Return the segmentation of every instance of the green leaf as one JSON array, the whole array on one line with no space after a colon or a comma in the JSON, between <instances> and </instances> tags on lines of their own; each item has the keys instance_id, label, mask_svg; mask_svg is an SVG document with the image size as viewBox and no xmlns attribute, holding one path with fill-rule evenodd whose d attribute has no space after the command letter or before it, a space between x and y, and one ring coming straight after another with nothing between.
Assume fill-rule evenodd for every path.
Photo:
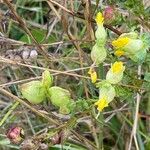
<instances>
[{"instance_id":1,"label":"green leaf","mask_svg":"<svg viewBox=\"0 0 150 150\"><path fill-rule=\"evenodd\" d=\"M46 35L46 31L41 29L32 29L31 32L35 39L40 43L43 41ZM24 34L20 39L20 41L22 41L30 44L31 39L28 38L30 37L26 34ZM50 36L48 40L48 42L54 42L55 40L56 39L52 36Z\"/></svg>"}]
</instances>

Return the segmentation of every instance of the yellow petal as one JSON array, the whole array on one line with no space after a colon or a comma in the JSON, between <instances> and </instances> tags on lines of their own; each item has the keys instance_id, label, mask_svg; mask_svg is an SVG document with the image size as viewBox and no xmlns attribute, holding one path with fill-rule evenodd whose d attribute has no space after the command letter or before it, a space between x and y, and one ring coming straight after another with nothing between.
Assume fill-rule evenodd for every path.
<instances>
[{"instance_id":1,"label":"yellow petal","mask_svg":"<svg viewBox=\"0 0 150 150\"><path fill-rule=\"evenodd\" d=\"M120 62L115 62L112 66L111 68L113 73L119 73L123 71L124 69L123 62L119 61Z\"/></svg>"},{"instance_id":2,"label":"yellow petal","mask_svg":"<svg viewBox=\"0 0 150 150\"><path fill-rule=\"evenodd\" d=\"M88 74L90 74L91 79L92 83L95 83L97 80L97 75L96 71L92 68L90 68L88 72Z\"/></svg>"},{"instance_id":3,"label":"yellow petal","mask_svg":"<svg viewBox=\"0 0 150 150\"><path fill-rule=\"evenodd\" d=\"M119 57L125 54L126 53L122 50L117 50L117 52L116 50L114 54Z\"/></svg>"},{"instance_id":4,"label":"yellow petal","mask_svg":"<svg viewBox=\"0 0 150 150\"><path fill-rule=\"evenodd\" d=\"M116 49L124 47L125 45L129 43L130 39L131 38L125 37L122 37L118 38L118 39L113 41L112 44Z\"/></svg>"},{"instance_id":5,"label":"yellow petal","mask_svg":"<svg viewBox=\"0 0 150 150\"><path fill-rule=\"evenodd\" d=\"M104 18L101 12L98 12L95 19L97 24L99 25L104 23Z\"/></svg>"},{"instance_id":6,"label":"yellow petal","mask_svg":"<svg viewBox=\"0 0 150 150\"><path fill-rule=\"evenodd\" d=\"M101 112L104 108L108 106L108 102L106 97L104 97L100 99L94 104L98 106L97 109Z\"/></svg>"}]
</instances>

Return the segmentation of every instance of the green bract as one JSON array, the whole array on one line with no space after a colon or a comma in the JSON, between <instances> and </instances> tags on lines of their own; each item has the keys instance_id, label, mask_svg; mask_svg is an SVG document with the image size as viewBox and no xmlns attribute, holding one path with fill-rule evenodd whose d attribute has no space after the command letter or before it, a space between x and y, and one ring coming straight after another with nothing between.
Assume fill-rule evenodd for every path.
<instances>
[{"instance_id":1,"label":"green bract","mask_svg":"<svg viewBox=\"0 0 150 150\"><path fill-rule=\"evenodd\" d=\"M112 100L113 100L116 95L115 89L114 88L111 84L106 81L106 82L101 83L101 86L99 88L99 99L104 98L102 97L106 97L109 104Z\"/></svg>"},{"instance_id":2,"label":"green bract","mask_svg":"<svg viewBox=\"0 0 150 150\"><path fill-rule=\"evenodd\" d=\"M45 70L42 74L42 83L44 87L48 88L52 85L53 79L53 77L52 76L48 70Z\"/></svg>"},{"instance_id":3,"label":"green bract","mask_svg":"<svg viewBox=\"0 0 150 150\"><path fill-rule=\"evenodd\" d=\"M60 110L59 108L60 113L64 114L68 114L70 111L68 108L68 104L70 103L71 97L70 92L68 90L61 88L57 86L52 86L54 87L49 88L49 91L50 99L53 105L54 105L60 108Z\"/></svg>"},{"instance_id":4,"label":"green bract","mask_svg":"<svg viewBox=\"0 0 150 150\"><path fill-rule=\"evenodd\" d=\"M122 50L124 50L126 52L131 54L135 54L137 52L142 49L143 45L143 44L142 40L138 39L131 39L129 43L122 48Z\"/></svg>"},{"instance_id":5,"label":"green bract","mask_svg":"<svg viewBox=\"0 0 150 150\"><path fill-rule=\"evenodd\" d=\"M99 24L101 25L98 25L98 27L95 33L96 41L96 43L100 46L104 46L106 42L107 34L105 28L104 29L103 24Z\"/></svg>"},{"instance_id":6,"label":"green bract","mask_svg":"<svg viewBox=\"0 0 150 150\"><path fill-rule=\"evenodd\" d=\"M117 84L118 83L122 80L123 76L123 73L125 69L125 67L124 67L122 62L115 62L111 67L109 70L106 75L106 79L109 83L113 84Z\"/></svg>"},{"instance_id":7,"label":"green bract","mask_svg":"<svg viewBox=\"0 0 150 150\"><path fill-rule=\"evenodd\" d=\"M122 37L127 37L133 39L137 39L138 37L138 33L136 32L130 32L128 33L124 33L119 36Z\"/></svg>"},{"instance_id":8,"label":"green bract","mask_svg":"<svg viewBox=\"0 0 150 150\"><path fill-rule=\"evenodd\" d=\"M123 76L123 72L116 74L112 73L110 70L107 72L106 79L107 81L112 84L116 84L120 82L122 80Z\"/></svg>"},{"instance_id":9,"label":"green bract","mask_svg":"<svg viewBox=\"0 0 150 150\"><path fill-rule=\"evenodd\" d=\"M107 54L106 49L102 46L100 47L96 44L95 44L92 49L91 53L91 57L92 61L96 63L97 65L103 62L106 58Z\"/></svg>"},{"instance_id":10,"label":"green bract","mask_svg":"<svg viewBox=\"0 0 150 150\"><path fill-rule=\"evenodd\" d=\"M135 54L133 55L129 54L131 55L127 55L129 58L135 62L139 63L143 63L146 57L147 52L146 49L143 49L139 51Z\"/></svg>"},{"instance_id":11,"label":"green bract","mask_svg":"<svg viewBox=\"0 0 150 150\"><path fill-rule=\"evenodd\" d=\"M69 91L64 89L57 86L50 87L52 84L52 76L51 76L49 71L47 70L43 72L42 77L42 81L32 81L28 83L22 85L21 88L21 92L24 98L25 98L30 102L33 104L37 104L41 103L44 99L49 98L47 99L51 100L52 104L58 107L59 107L59 112L63 114L67 114L70 113L69 107L70 101L71 100Z\"/></svg>"},{"instance_id":12,"label":"green bract","mask_svg":"<svg viewBox=\"0 0 150 150\"><path fill-rule=\"evenodd\" d=\"M23 84L22 86L21 84L21 92L24 98L25 98L30 102L34 104L38 104L40 103L45 99L46 99L45 89L42 85L40 81L31 81L31 82Z\"/></svg>"}]
</instances>

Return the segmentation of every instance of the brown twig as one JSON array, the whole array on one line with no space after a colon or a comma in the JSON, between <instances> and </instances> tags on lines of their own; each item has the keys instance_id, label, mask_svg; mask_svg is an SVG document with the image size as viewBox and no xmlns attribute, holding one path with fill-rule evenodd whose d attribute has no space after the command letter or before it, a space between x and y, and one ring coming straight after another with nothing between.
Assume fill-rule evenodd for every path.
<instances>
[{"instance_id":1,"label":"brown twig","mask_svg":"<svg viewBox=\"0 0 150 150\"><path fill-rule=\"evenodd\" d=\"M66 12L73 16L77 17L81 19L84 19L85 21L85 19L84 15L80 13L76 13L72 11L69 10L55 1L51 0L46 0L56 5L61 8ZM116 29L111 26L112 25L104 24L104 28L105 27L112 31L118 35L121 35L122 33ZM96 23L94 19L93 19L90 21Z\"/></svg>"},{"instance_id":2,"label":"brown twig","mask_svg":"<svg viewBox=\"0 0 150 150\"><path fill-rule=\"evenodd\" d=\"M14 65L18 65L26 67L39 69L42 70L47 70L47 69L47 68L35 66L22 63L7 59L0 56L0 62L8 63ZM85 76L77 74L71 73L69 73L69 71L64 72L66 71L61 71L52 69L48 69L51 73L52 72L56 73L63 74L67 75L81 78L90 79L90 77Z\"/></svg>"},{"instance_id":3,"label":"brown twig","mask_svg":"<svg viewBox=\"0 0 150 150\"><path fill-rule=\"evenodd\" d=\"M34 68L42 70L47 70L47 69L47 68L35 66L21 63L7 59L0 56L0 62L2 62L14 65L20 65L21 66ZM68 73L72 71L71 70L65 71L61 71L52 69L48 69L50 72L53 72L59 74L63 74L67 75L81 78L88 79L90 80L90 77L77 74L72 73ZM122 84L118 84L121 86L131 88L135 90L146 90L146 89L136 86L132 85ZM101 81L101 79L97 79L97 81ZM81 69L83 69L82 67ZM74 69L73 71L75 71Z\"/></svg>"}]
</instances>

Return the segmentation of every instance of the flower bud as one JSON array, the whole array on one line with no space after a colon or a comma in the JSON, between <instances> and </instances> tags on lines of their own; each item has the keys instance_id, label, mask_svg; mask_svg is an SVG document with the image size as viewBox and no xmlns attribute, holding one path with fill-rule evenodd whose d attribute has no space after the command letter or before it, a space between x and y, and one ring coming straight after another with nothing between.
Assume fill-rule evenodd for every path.
<instances>
[{"instance_id":1,"label":"flower bud","mask_svg":"<svg viewBox=\"0 0 150 150\"><path fill-rule=\"evenodd\" d=\"M113 6L107 6L104 10L104 19L107 24L109 24L114 21L115 17L115 10Z\"/></svg>"},{"instance_id":2,"label":"flower bud","mask_svg":"<svg viewBox=\"0 0 150 150\"><path fill-rule=\"evenodd\" d=\"M42 85L47 88L48 88L52 85L53 79L53 78L48 70L45 70L42 74Z\"/></svg>"},{"instance_id":3,"label":"flower bud","mask_svg":"<svg viewBox=\"0 0 150 150\"><path fill-rule=\"evenodd\" d=\"M120 82L121 81L123 77L123 73L125 69L125 67L124 67L122 62L115 62L111 67L111 69L107 72L106 76L106 80L110 83L112 84L116 84Z\"/></svg>"},{"instance_id":4,"label":"flower bud","mask_svg":"<svg viewBox=\"0 0 150 150\"><path fill-rule=\"evenodd\" d=\"M26 98L29 102L33 104L37 104L41 103L45 98L46 100L45 88L43 87L41 82L39 81L31 81L31 82L23 84L22 86L21 84L21 92L24 98Z\"/></svg>"},{"instance_id":5,"label":"flower bud","mask_svg":"<svg viewBox=\"0 0 150 150\"><path fill-rule=\"evenodd\" d=\"M7 136L11 142L13 142L15 144L19 144L21 142L23 135L24 137L24 132L22 128L20 127L14 127L12 128L8 131Z\"/></svg>"},{"instance_id":6,"label":"flower bud","mask_svg":"<svg viewBox=\"0 0 150 150\"><path fill-rule=\"evenodd\" d=\"M68 104L70 103L71 97L70 92L67 90L56 86L52 86L54 87L49 88L49 91L50 99L53 105L57 106L58 108L59 106L59 112L63 114L67 114L71 111L68 109Z\"/></svg>"},{"instance_id":7,"label":"flower bud","mask_svg":"<svg viewBox=\"0 0 150 150\"><path fill-rule=\"evenodd\" d=\"M102 46L100 47L96 44L95 44L92 49L91 53L91 57L92 61L96 63L98 65L103 62L106 58L107 54L106 49Z\"/></svg>"}]
</instances>

